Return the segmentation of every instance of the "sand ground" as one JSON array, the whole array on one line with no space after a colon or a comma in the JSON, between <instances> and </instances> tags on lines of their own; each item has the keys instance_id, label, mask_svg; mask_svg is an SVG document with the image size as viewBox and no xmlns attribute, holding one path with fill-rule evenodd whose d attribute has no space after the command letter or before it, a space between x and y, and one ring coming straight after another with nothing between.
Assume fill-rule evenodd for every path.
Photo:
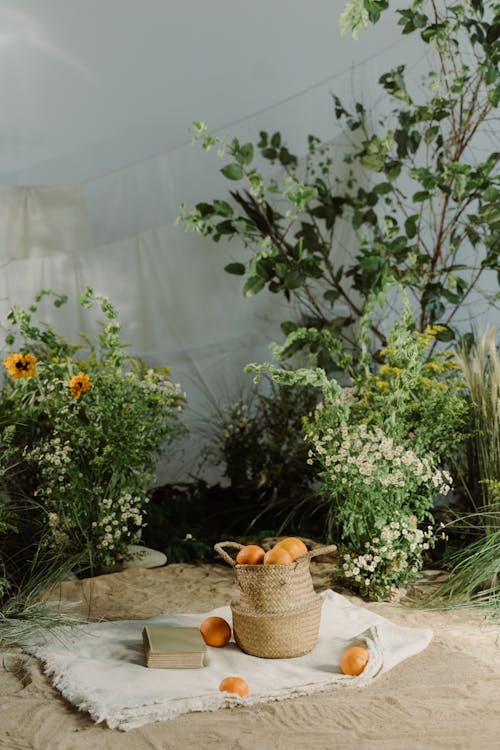
<instances>
[{"instance_id":1,"label":"sand ground","mask_svg":"<svg viewBox=\"0 0 500 750\"><path fill-rule=\"evenodd\" d=\"M301 748L320 750L374 749L387 750L500 750L500 637L498 624L470 611L430 612L392 604L383 603L365 605L396 623L434 628L434 640L424 652L400 664L369 687L352 691L333 689L316 695L253 707L186 714L174 720L156 723L126 733L97 724L66 702L42 672L37 660L15 649L0 656L0 749L7 750L174 750L188 748L194 750L293 750ZM62 582L52 593L63 601L73 601L77 610L93 619L140 619L167 612L201 612L229 603L233 592L233 570L222 565L178 564L150 570L135 568L87 580ZM316 590L329 588L329 563L315 561L311 566Z\"/></svg>"}]
</instances>

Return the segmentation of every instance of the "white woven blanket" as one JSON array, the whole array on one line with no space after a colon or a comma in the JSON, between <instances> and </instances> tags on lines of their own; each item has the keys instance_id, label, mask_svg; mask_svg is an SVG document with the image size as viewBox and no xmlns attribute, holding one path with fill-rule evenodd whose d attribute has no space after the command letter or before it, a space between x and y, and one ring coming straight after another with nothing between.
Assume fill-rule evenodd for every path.
<instances>
[{"instance_id":1,"label":"white woven blanket","mask_svg":"<svg viewBox=\"0 0 500 750\"><path fill-rule=\"evenodd\" d=\"M65 698L80 710L87 711L96 722L105 721L109 727L127 730L149 723L172 718L189 711L215 710L227 706L240 704L249 705L304 695L331 688L364 686L405 659L423 650L432 639L432 631L398 626L329 590L322 594L324 599L318 643L310 654L292 659L261 659L242 653L232 641L224 648L208 648L208 664L204 669L170 670L147 669L143 664L142 629L146 623L176 626L198 626L208 615L218 615L231 622L230 607L222 607L203 614L168 614L141 621L117 621L50 630L42 642L25 649L42 660L46 672ZM341 652L359 638L366 639L370 653L369 663L360 677L351 677L341 674L339 665ZM249 696L241 698L217 691L219 684L225 676L242 676L249 684Z\"/></svg>"}]
</instances>

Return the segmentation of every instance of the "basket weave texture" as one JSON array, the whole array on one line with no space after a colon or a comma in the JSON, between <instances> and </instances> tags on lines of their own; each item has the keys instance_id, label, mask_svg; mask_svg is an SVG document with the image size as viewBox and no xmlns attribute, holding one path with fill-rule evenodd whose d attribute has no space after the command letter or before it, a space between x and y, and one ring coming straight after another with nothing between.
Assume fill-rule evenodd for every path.
<instances>
[{"instance_id":1,"label":"basket weave texture","mask_svg":"<svg viewBox=\"0 0 500 750\"><path fill-rule=\"evenodd\" d=\"M255 565L238 565L223 547L243 548L241 544L229 541L216 544L215 549L235 570L239 596L231 602L234 635L237 645L248 654L266 658L287 658L304 655L314 647L318 634L322 600L314 591L309 566L312 557L336 550L334 545L313 550L289 564Z\"/></svg>"}]
</instances>

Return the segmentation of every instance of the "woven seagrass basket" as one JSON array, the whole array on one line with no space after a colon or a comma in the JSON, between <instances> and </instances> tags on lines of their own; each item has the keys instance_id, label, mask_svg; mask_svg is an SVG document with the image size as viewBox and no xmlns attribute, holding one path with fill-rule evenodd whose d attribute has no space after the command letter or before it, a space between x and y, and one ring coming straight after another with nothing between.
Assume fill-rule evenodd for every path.
<instances>
[{"instance_id":1,"label":"woven seagrass basket","mask_svg":"<svg viewBox=\"0 0 500 750\"><path fill-rule=\"evenodd\" d=\"M240 596L231 602L234 635L237 645L248 654L265 658L289 658L303 655L312 650L316 643L319 629L322 600L314 591L309 566L311 558L336 550L336 545L331 545L313 550L301 556L294 563L263 565L240 565L225 551L224 547L243 548L241 544L229 541L217 543L214 548L221 557L234 568Z\"/></svg>"}]
</instances>

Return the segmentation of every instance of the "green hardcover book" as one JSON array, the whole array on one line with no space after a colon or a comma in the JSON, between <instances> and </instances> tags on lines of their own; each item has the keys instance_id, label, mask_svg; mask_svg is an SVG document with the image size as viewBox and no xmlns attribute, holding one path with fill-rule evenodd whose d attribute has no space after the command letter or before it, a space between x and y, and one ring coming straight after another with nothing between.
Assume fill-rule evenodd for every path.
<instances>
[{"instance_id":1,"label":"green hardcover book","mask_svg":"<svg viewBox=\"0 0 500 750\"><path fill-rule=\"evenodd\" d=\"M192 627L146 626L143 630L143 640L147 667L158 668L198 668L204 666L207 649L200 632L198 628Z\"/></svg>"}]
</instances>

